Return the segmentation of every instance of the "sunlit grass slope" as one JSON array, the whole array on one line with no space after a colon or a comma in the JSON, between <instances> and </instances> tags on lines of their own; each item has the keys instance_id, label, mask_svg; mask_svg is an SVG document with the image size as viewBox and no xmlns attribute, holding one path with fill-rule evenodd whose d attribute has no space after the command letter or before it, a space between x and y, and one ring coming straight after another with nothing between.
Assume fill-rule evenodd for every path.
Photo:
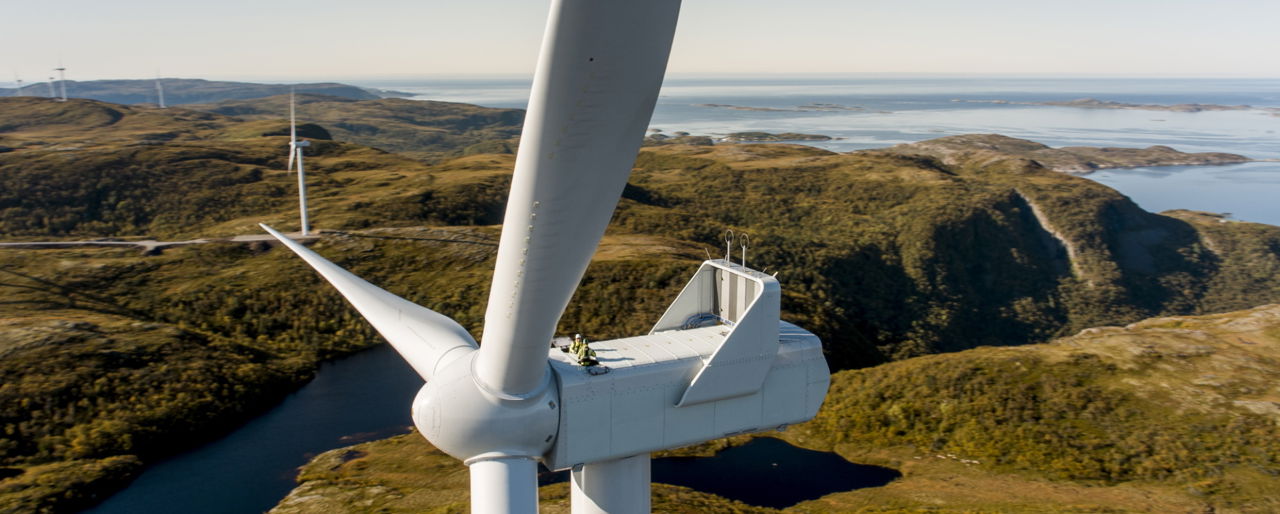
<instances>
[{"instance_id":1,"label":"sunlit grass slope","mask_svg":"<svg viewBox=\"0 0 1280 514\"><path fill-rule=\"evenodd\" d=\"M604 242L559 327L597 339L645 333L705 255L722 256L724 229L752 235L747 264L779 275L784 292L784 317L820 334L835 370L982 346L1010 346L1045 341L1097 325L1129 323L1153 316L1220 312L1280 301L1280 229L1191 212L1147 213L1110 188L1052 171L1017 156L943 162L929 157L870 152L849 155L787 145L667 145L643 150ZM267 244L211 244L169 249L149 257L124 249L0 250L0 326L7 327L0 391L0 467L7 468L0 492L24 510L68 509L113 487L141 462L206 439L247 418L306 379L319 361L367 347L377 341L366 324L294 256ZM284 172L288 120L250 119L198 111L4 97L0 109L0 240L177 239L259 234L258 221L296 231L296 178ZM313 224L324 234L312 248L379 285L455 318L478 336L513 159L510 154L471 154L429 163L342 140L336 127L309 124L300 130L315 141L307 156ZM461 124L448 134L507 129L502 119L476 129Z\"/></svg>"},{"instance_id":2,"label":"sunlit grass slope","mask_svg":"<svg viewBox=\"0 0 1280 514\"><path fill-rule=\"evenodd\" d=\"M791 512L1230 512L1269 513L1280 509L1280 400L1280 304L1243 311L1198 317L1155 318L1123 327L1094 328L1050 343L1009 348L980 348L957 353L928 356L835 374L827 401L814 421L774 434L800 446L835 452L851 461L891 466L905 475L886 486L835 493L785 509ZM298 487L274 510L279 513L465 511L468 496L466 468L413 434L326 452L301 469ZM746 512L749 507L725 499L655 483L653 497L655 512ZM542 487L543 509L565 509L564 484ZM707 447L712 451L726 446L720 441ZM696 447L679 453L707 453Z\"/></svg>"}]
</instances>

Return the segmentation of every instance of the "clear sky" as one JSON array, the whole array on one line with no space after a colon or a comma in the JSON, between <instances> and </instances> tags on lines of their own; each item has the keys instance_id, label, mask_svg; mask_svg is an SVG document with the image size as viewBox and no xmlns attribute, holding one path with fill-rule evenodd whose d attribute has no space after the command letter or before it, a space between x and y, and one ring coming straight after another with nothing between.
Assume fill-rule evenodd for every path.
<instances>
[{"instance_id":1,"label":"clear sky","mask_svg":"<svg viewBox=\"0 0 1280 514\"><path fill-rule=\"evenodd\" d=\"M921 73L1131 75L1280 77L1280 0L694 0L686 0L669 69L672 74L717 73ZM0 81L10 81L14 73L31 82L45 79L61 59L71 79L174 77L277 80L339 80L531 73L549 4L547 0L384 0L380 1L286 0L0 0Z\"/></svg>"}]
</instances>

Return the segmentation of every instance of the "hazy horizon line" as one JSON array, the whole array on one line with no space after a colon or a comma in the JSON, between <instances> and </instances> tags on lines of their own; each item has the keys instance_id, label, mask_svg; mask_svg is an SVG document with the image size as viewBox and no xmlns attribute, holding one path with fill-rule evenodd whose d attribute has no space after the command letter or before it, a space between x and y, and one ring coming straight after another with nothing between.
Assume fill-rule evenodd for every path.
<instances>
[{"instance_id":1,"label":"hazy horizon line","mask_svg":"<svg viewBox=\"0 0 1280 514\"><path fill-rule=\"evenodd\" d=\"M1004 79L1034 78L1079 79L1116 79L1241 80L1280 80L1280 75L1200 74L1171 73L1167 74L1139 73L1073 73L1051 72L671 72L666 75L668 80L728 79L790 79L893 78ZM321 76L311 75L282 76L221 74L205 76L178 76L144 77L118 76L85 78L67 77L68 82L85 82L103 80L197 79L217 81L273 83L380 82L498 80L531 81L533 73L448 73L430 74ZM22 81L28 86L49 81L45 80ZM11 88L17 86L17 80L0 82Z\"/></svg>"}]
</instances>

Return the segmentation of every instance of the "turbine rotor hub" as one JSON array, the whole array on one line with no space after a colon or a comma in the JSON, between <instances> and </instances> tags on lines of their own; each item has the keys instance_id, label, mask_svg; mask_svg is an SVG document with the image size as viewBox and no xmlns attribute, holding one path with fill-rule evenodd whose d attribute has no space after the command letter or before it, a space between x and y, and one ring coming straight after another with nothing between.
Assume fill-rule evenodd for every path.
<instances>
[{"instance_id":1,"label":"turbine rotor hub","mask_svg":"<svg viewBox=\"0 0 1280 514\"><path fill-rule=\"evenodd\" d=\"M446 364L420 391L413 402L412 417L415 425L424 437L442 451L469 464L478 460L515 457L539 459L550 449L557 435L560 417L559 391L549 366L544 384L531 393L514 397L491 391L478 381L473 371L473 365L478 352L473 351Z\"/></svg>"}]
</instances>

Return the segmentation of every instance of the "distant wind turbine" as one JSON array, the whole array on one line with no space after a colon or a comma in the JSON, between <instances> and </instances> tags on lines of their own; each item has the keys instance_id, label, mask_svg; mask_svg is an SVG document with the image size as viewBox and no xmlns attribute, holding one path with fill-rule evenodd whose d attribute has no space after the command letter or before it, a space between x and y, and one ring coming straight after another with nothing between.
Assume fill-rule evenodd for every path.
<instances>
[{"instance_id":1,"label":"distant wind turbine","mask_svg":"<svg viewBox=\"0 0 1280 514\"><path fill-rule=\"evenodd\" d=\"M15 72L15 81L17 85L14 96L26 96L23 90L24 84L23 86L23 81Z\"/></svg>"},{"instance_id":2,"label":"distant wind turbine","mask_svg":"<svg viewBox=\"0 0 1280 514\"><path fill-rule=\"evenodd\" d=\"M60 101L64 102L67 101L66 82L65 76L65 72L66 68L60 65L60 66L54 70L59 72L59 81L61 93Z\"/></svg>"},{"instance_id":3,"label":"distant wind turbine","mask_svg":"<svg viewBox=\"0 0 1280 514\"><path fill-rule=\"evenodd\" d=\"M55 90L54 84L55 78L50 76L47 83L49 88L49 98L57 98L57 94Z\"/></svg>"},{"instance_id":4,"label":"distant wind turbine","mask_svg":"<svg viewBox=\"0 0 1280 514\"><path fill-rule=\"evenodd\" d=\"M163 86L161 80L158 75L155 81L158 99L158 104L159 108L166 108Z\"/></svg>"},{"instance_id":5,"label":"distant wind turbine","mask_svg":"<svg viewBox=\"0 0 1280 514\"><path fill-rule=\"evenodd\" d=\"M303 149L310 146L310 142L297 140L296 125L296 118L295 95L291 88L290 97L290 134L288 171L292 171L296 160L298 179L301 225L301 234L305 236L309 235L309 226L306 197L306 186L303 159Z\"/></svg>"}]
</instances>

